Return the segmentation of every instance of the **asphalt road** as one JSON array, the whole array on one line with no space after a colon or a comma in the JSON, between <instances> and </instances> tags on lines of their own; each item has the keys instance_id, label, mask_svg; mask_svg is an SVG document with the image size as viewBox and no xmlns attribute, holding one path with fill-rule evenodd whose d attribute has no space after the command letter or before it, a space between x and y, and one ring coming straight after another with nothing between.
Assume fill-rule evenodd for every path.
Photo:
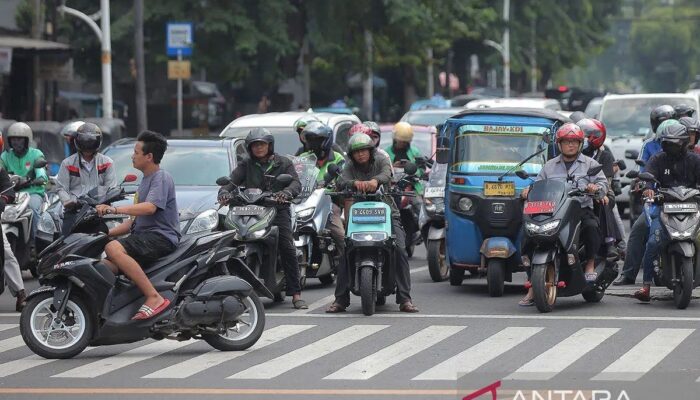
<instances>
[{"instance_id":1,"label":"asphalt road","mask_svg":"<svg viewBox=\"0 0 700 400\"><path fill-rule=\"evenodd\" d=\"M676 310L670 300L657 300L646 306L628 297L634 287L617 289L598 304L586 304L581 297L559 298L555 312L543 315L534 308L518 307L524 275L519 273L502 298L489 298L483 279L466 279L461 287L431 281L426 267L425 252L421 247L411 262L414 302L422 311L418 314L401 314L391 298L372 318L361 315L358 297L345 314L329 315L322 312L332 299L333 288L311 281L303 295L312 308L307 311L294 311L289 301L279 304L267 303L266 332L257 345L245 352L225 353L214 351L202 342L147 341L131 344L91 348L72 360L45 360L31 354L19 337L13 299L7 294L0 296L0 399L35 398L71 399L88 395L90 399L145 398L329 399L334 398L361 399L461 399L470 393L500 381L497 399L662 399L695 399L700 388L700 332L695 332L700 320L698 300L685 310ZM36 282L28 281L28 288L36 288ZM488 393L478 399L491 399Z\"/></svg>"}]
</instances>

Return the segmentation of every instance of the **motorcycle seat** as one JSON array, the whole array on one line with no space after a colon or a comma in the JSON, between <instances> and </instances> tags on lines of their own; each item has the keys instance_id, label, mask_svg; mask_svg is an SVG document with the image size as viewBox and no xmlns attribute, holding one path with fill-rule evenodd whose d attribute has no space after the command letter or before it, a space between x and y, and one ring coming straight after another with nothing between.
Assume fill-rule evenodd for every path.
<instances>
[{"instance_id":1,"label":"motorcycle seat","mask_svg":"<svg viewBox=\"0 0 700 400\"><path fill-rule=\"evenodd\" d=\"M191 248L196 244L197 236L186 236L181 239L175 251L143 267L144 272L147 274L150 272L158 270L162 267L172 263L176 261L181 258L188 253Z\"/></svg>"}]
</instances>

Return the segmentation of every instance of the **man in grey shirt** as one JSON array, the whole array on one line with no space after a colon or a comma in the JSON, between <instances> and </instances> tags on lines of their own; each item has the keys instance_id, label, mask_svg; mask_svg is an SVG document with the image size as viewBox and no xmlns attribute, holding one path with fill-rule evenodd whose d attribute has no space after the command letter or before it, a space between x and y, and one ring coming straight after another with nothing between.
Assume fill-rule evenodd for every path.
<instances>
[{"instance_id":1,"label":"man in grey shirt","mask_svg":"<svg viewBox=\"0 0 700 400\"><path fill-rule=\"evenodd\" d=\"M178 210L176 202L174 181L169 173L160 169L160 162L167 148L167 141L161 134L144 130L137 138L132 157L133 167L143 172L144 177L137 191L134 205L114 207L107 205L97 205L97 210L100 215L109 214L125 214L135 217L110 230L109 235L114 237L131 233L127 237L112 241L105 248L107 258L104 262L116 273L120 271L133 281L146 297L145 303L132 319L142 320L151 318L168 308L170 301L159 294L143 271L139 263L151 263L175 250L180 238Z\"/></svg>"}]
</instances>

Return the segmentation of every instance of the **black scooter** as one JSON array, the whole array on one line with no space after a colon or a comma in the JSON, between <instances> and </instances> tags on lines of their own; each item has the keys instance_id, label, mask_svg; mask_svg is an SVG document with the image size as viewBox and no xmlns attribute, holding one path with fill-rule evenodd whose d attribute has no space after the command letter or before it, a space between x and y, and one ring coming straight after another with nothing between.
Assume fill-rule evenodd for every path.
<instances>
[{"instance_id":1,"label":"black scooter","mask_svg":"<svg viewBox=\"0 0 700 400\"><path fill-rule=\"evenodd\" d=\"M586 282L584 274L585 260L585 246L579 244L581 228L581 212L580 199L591 194L575 188L571 189L563 180L539 180L533 184L524 207L523 223L525 227L525 240L530 251L531 269L530 284L533 290L535 305L540 312L552 312L558 296L567 297L581 294L587 302L598 302L603 298L605 291L618 274L616 260L609 260L602 257L596 257L596 270L598 277L591 286ZM596 176L603 168L599 166L591 169L587 172L588 177ZM526 171L520 170L515 173L524 180L528 177Z\"/></svg>"},{"instance_id":2,"label":"black scooter","mask_svg":"<svg viewBox=\"0 0 700 400\"><path fill-rule=\"evenodd\" d=\"M172 302L168 309L147 320L130 320L144 302L144 297L136 286L124 276L115 276L100 259L108 240L106 225L96 212L95 204L108 204L123 199L126 194L121 188L106 194L102 200L81 199L81 207L70 235L58 239L41 253L38 268L41 287L31 293L20 317L20 332L27 346L38 355L50 359L72 358L89 346L129 343L149 338L182 340L203 339L213 347L223 351L243 350L253 345L261 336L265 323L264 309L255 291L265 292L264 286L258 281L241 260L233 257L236 249L230 246L235 232L208 232L183 238L173 253L144 268L145 273L162 296Z\"/></svg>"}]
</instances>

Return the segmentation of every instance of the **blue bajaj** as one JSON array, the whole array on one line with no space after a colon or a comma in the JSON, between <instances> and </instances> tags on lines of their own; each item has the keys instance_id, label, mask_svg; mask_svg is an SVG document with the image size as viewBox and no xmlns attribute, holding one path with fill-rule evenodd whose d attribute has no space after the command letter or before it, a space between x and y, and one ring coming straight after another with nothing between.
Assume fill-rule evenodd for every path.
<instances>
[{"instance_id":1,"label":"blue bajaj","mask_svg":"<svg viewBox=\"0 0 700 400\"><path fill-rule=\"evenodd\" d=\"M460 286L467 270L474 276L486 274L489 294L493 297L503 296L505 281L512 282L512 272L524 271L520 255L520 247L522 239L522 203L519 194L531 181L516 176L513 171L521 169L533 176L538 174L548 157L553 155L553 146L549 146L553 134L559 126L570 120L553 111L537 109L492 108L485 110L470 110L454 116L447 120L444 132L445 137L439 159L449 163L445 201L447 257L450 265L450 284Z\"/></svg>"}]
</instances>

